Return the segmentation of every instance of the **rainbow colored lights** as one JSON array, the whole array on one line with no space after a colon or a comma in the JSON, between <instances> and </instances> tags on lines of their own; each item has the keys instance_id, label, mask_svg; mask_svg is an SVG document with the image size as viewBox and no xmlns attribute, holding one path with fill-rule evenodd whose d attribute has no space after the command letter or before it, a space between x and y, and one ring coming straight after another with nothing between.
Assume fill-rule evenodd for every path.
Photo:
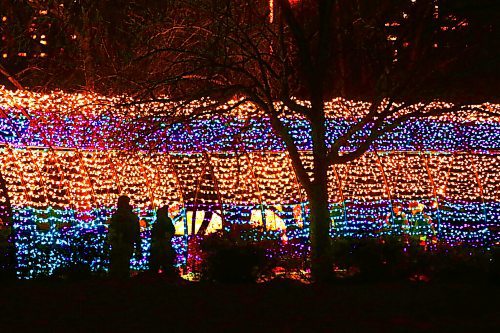
<instances>
[{"instance_id":1,"label":"rainbow colored lights","mask_svg":"<svg viewBox=\"0 0 500 333\"><path fill-rule=\"evenodd\" d=\"M133 261L134 269L143 269L147 262L149 224L154 220L154 209L164 203L170 204L177 231L175 242L180 266L195 255L188 246L193 233L198 230L206 213L213 212L208 232L238 224L247 225L262 232L248 233L249 237L268 237L298 256L304 257L308 250L308 209L304 191L300 188L283 145L271 131L267 119L250 105L244 105L223 115L210 118L202 117L185 124L166 125L161 116L152 114L155 109L165 111L169 106L160 102L126 107L120 104L124 99L81 94L13 92L0 89L0 174L7 187L0 191L0 228L12 216L16 235L19 277L26 278L50 273L62 265L77 261L89 264L95 270L105 270L107 266L107 223L119 194L129 194L143 222L143 239L144 257ZM330 168L329 177L332 226L331 235L360 237L399 233L417 234L430 241L437 238L453 244L463 243L487 247L499 242L500 192L500 117L486 117L474 112L417 121L403 125L392 134L380 139L359 161ZM337 99L327 104L329 137L332 141L346 131L349 125L368 109L368 104ZM307 122L293 115L284 115L306 163L311 161ZM484 104L477 107L499 113L500 105Z\"/></svg>"}]
</instances>

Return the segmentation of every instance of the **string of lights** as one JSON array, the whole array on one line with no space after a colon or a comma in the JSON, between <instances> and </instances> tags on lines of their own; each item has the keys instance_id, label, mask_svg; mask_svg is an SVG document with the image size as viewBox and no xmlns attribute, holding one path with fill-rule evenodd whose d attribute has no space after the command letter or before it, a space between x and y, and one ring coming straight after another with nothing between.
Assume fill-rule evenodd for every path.
<instances>
[{"instance_id":1,"label":"string of lights","mask_svg":"<svg viewBox=\"0 0 500 333\"><path fill-rule=\"evenodd\" d=\"M146 124L137 120L153 113L152 106L132 107L128 113L121 107L122 99L82 94L14 92L1 89L0 94L0 162L0 172L6 184L6 191L0 192L0 228L8 218L7 197L10 201L16 240L19 277L26 278L52 273L59 267L79 261L89 265L95 270L105 270L107 266L107 224L119 194L129 195L141 220L144 258L132 262L134 269L144 269L147 262L150 226L155 217L155 209L169 203L169 213L174 219L176 229L175 246L181 266L197 253L189 252L188 244L200 227L207 211L214 212L207 233L237 225L247 225L260 233L248 233L248 237L278 240L283 251L284 247L302 257L308 250L308 202L293 172L291 161L279 140L270 130L265 118L248 118L247 113L255 115L257 111L246 105L213 119L201 118L189 123L170 126L148 134ZM471 112L412 122L377 142L374 149L356 161L329 168L330 207L333 237L362 237L404 233L416 235L429 242L439 238L449 243L488 247L499 242L500 184L498 180L500 119ZM362 114L370 107L367 103L338 100L327 103L329 138L340 136L354 120L351 114ZM305 164L312 164L307 121L285 114L283 119L290 125L292 134L299 146ZM483 103L482 108L498 112L500 106ZM210 191L218 195L202 195L202 191Z\"/></svg>"}]
</instances>

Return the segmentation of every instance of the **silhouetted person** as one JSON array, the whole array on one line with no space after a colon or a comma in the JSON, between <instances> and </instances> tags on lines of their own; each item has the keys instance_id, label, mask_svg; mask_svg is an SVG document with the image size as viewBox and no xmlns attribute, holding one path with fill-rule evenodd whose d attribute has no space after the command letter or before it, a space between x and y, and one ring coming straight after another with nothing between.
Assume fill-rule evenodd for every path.
<instances>
[{"instance_id":1,"label":"silhouetted person","mask_svg":"<svg viewBox=\"0 0 500 333\"><path fill-rule=\"evenodd\" d=\"M157 210L157 216L152 228L151 235L151 245L150 268L150 272L158 273L159 269L162 269L165 273L170 274L174 272L175 256L175 252L172 245L172 239L175 233L175 228L171 219L168 215L168 206L163 206Z\"/></svg>"},{"instance_id":2,"label":"silhouetted person","mask_svg":"<svg viewBox=\"0 0 500 333\"><path fill-rule=\"evenodd\" d=\"M117 211L113 214L109 228L110 234L111 251L110 262L110 274L115 277L126 278L130 276L130 261L134 252L134 247L139 253L141 249L140 227L138 215L133 213L130 203L130 198L126 196L119 196L117 204Z\"/></svg>"}]
</instances>

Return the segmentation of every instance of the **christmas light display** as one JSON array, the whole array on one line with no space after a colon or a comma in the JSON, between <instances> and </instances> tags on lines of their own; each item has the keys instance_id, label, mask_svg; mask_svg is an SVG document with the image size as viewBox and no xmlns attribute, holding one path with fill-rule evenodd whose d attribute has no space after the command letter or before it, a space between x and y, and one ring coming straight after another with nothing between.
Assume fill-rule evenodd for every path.
<instances>
[{"instance_id":1,"label":"christmas light display","mask_svg":"<svg viewBox=\"0 0 500 333\"><path fill-rule=\"evenodd\" d=\"M141 220L144 258L132 262L134 269L144 269L147 262L149 230L158 207L167 203L176 228L175 246L180 265L189 260L189 241L199 229L206 213L213 212L207 233L237 225L246 225L260 232L248 233L249 237L267 237L281 243L278 253L295 252L299 256L308 255L308 201L296 178L289 158L281 142L271 131L268 120L251 105L245 104L214 117L199 117L187 123L168 125L152 111L169 107L163 102L124 106L122 97L110 98L89 94L12 92L0 89L0 174L6 186L0 189L0 229L10 217L14 220L19 276L25 278L52 273L59 267L76 262L88 263L95 271L107 268L107 224L120 193L129 195ZM414 121L402 125L392 133L383 137L360 160L330 168L329 181L332 236L362 237L398 233L408 233L445 240L451 244L463 243L487 247L499 242L500 186L498 167L500 163L500 117L484 116L478 111L464 112ZM337 99L327 103L328 135L332 142L369 109L369 103ZM299 117L285 113L284 117L306 163L312 163L308 123ZM483 104L474 107L498 113L500 105ZM437 102L430 107L449 107L447 103ZM150 132L151 124L158 129Z\"/></svg>"}]
</instances>

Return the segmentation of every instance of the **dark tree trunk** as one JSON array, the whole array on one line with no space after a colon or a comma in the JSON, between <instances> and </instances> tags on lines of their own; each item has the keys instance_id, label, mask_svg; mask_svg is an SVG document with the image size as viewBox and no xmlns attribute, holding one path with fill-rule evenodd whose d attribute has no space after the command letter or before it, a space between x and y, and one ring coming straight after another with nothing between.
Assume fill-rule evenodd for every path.
<instances>
[{"instance_id":1,"label":"dark tree trunk","mask_svg":"<svg viewBox=\"0 0 500 333\"><path fill-rule=\"evenodd\" d=\"M313 116L311 120L312 137L313 145L313 178L308 193L310 205L310 213L311 223L310 228L312 276L315 282L322 282L329 279L332 272L332 264L330 230L330 216L329 212L328 183L327 172L328 168L326 138L326 121L323 106L323 99L319 97L316 103L313 102Z\"/></svg>"},{"instance_id":2,"label":"dark tree trunk","mask_svg":"<svg viewBox=\"0 0 500 333\"><path fill-rule=\"evenodd\" d=\"M332 271L331 240L329 235L330 227L330 219L328 203L327 178L323 179L315 179L315 184L313 185L309 200L310 204L310 215L311 223L310 227L312 276L315 282L322 282L330 278Z\"/></svg>"},{"instance_id":3,"label":"dark tree trunk","mask_svg":"<svg viewBox=\"0 0 500 333\"><path fill-rule=\"evenodd\" d=\"M336 51L338 55L337 58L338 80L338 90L341 96L346 96L346 57L344 47L345 44L343 40L342 24L341 19L341 8L340 2L337 2L335 6L335 35L337 44L336 46L337 50Z\"/></svg>"}]
</instances>

